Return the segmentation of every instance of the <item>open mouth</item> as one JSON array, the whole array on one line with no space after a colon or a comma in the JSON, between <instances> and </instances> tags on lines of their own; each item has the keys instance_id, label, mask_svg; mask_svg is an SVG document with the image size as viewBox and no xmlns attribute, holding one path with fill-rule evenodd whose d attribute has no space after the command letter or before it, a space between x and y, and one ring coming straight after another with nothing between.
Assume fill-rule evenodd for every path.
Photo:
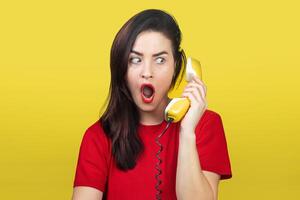
<instances>
[{"instance_id":1,"label":"open mouth","mask_svg":"<svg viewBox=\"0 0 300 200\"><path fill-rule=\"evenodd\" d=\"M146 103L151 103L153 101L155 90L152 84L142 84L141 88L141 92L142 100Z\"/></svg>"}]
</instances>

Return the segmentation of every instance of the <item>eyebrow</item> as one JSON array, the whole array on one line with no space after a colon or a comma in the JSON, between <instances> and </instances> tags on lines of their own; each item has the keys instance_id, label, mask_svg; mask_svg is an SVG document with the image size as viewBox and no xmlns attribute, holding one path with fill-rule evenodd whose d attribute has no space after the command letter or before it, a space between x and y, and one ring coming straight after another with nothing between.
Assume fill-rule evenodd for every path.
<instances>
[{"instance_id":1,"label":"eyebrow","mask_svg":"<svg viewBox=\"0 0 300 200\"><path fill-rule=\"evenodd\" d=\"M160 51L162 52L159 52L155 54L153 54L153 58L154 57L164 54L169 54L165 51ZM131 53L134 53L138 55L143 56L143 54L134 50L131 50Z\"/></svg>"}]
</instances>

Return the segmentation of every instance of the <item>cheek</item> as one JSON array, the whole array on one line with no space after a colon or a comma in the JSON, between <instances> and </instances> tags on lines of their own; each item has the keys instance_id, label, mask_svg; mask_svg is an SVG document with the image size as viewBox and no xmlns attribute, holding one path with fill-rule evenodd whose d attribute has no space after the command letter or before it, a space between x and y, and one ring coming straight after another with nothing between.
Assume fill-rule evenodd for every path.
<instances>
[{"instance_id":1,"label":"cheek","mask_svg":"<svg viewBox=\"0 0 300 200\"><path fill-rule=\"evenodd\" d=\"M169 89L172 83L173 75L173 73L174 72L170 71L165 73L163 75L163 72L159 79L160 80L159 82L160 86L164 89L164 91Z\"/></svg>"},{"instance_id":2,"label":"cheek","mask_svg":"<svg viewBox=\"0 0 300 200\"><path fill-rule=\"evenodd\" d=\"M169 72L166 72L165 76L166 80L167 80L171 83L175 72L175 68L173 67L169 67L171 68L167 71Z\"/></svg>"},{"instance_id":3,"label":"cheek","mask_svg":"<svg viewBox=\"0 0 300 200\"><path fill-rule=\"evenodd\" d=\"M134 73L133 73L129 71L126 75L126 82L128 87L131 92L132 93L135 89L136 87L137 89L137 81L136 81L137 79Z\"/></svg>"}]
</instances>

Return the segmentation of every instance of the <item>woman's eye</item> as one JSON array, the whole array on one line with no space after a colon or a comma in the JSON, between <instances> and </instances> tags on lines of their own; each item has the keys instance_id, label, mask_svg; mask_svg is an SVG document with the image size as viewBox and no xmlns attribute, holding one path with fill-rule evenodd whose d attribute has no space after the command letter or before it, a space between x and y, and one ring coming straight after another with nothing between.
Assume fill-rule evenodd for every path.
<instances>
[{"instance_id":1,"label":"woman's eye","mask_svg":"<svg viewBox=\"0 0 300 200\"><path fill-rule=\"evenodd\" d=\"M165 59L161 57L160 57L156 59L157 63L160 64L165 62Z\"/></svg>"},{"instance_id":2,"label":"woman's eye","mask_svg":"<svg viewBox=\"0 0 300 200\"><path fill-rule=\"evenodd\" d=\"M132 57L131 59L130 57L130 63L137 64L138 64L139 61L140 63L140 58L136 57Z\"/></svg>"}]
</instances>

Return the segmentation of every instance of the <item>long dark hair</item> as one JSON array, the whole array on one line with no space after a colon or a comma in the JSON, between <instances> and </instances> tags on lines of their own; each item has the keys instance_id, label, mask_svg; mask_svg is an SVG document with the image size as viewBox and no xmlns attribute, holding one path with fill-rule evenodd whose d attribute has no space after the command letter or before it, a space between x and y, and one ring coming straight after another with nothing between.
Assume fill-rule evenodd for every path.
<instances>
[{"instance_id":1,"label":"long dark hair","mask_svg":"<svg viewBox=\"0 0 300 200\"><path fill-rule=\"evenodd\" d=\"M160 32L166 36L172 42L172 50L175 63L175 70L170 90L174 87L176 80L180 73L181 67L186 65L186 59L184 51L182 50L180 46L182 38L180 29L174 17L166 12L161 10L153 9L147 9L135 15L124 24L117 34L113 42L111 49L110 60L111 78L109 95L106 104L106 110L100 118L100 122L107 136L111 139L112 145L112 152L118 168L125 171L134 168L137 160L140 154L144 149L143 144L137 133L137 129L139 124L139 117L138 109L134 102L125 80L125 76L127 71L128 60L130 52L138 35L144 31L155 31Z\"/></svg>"}]
</instances>

